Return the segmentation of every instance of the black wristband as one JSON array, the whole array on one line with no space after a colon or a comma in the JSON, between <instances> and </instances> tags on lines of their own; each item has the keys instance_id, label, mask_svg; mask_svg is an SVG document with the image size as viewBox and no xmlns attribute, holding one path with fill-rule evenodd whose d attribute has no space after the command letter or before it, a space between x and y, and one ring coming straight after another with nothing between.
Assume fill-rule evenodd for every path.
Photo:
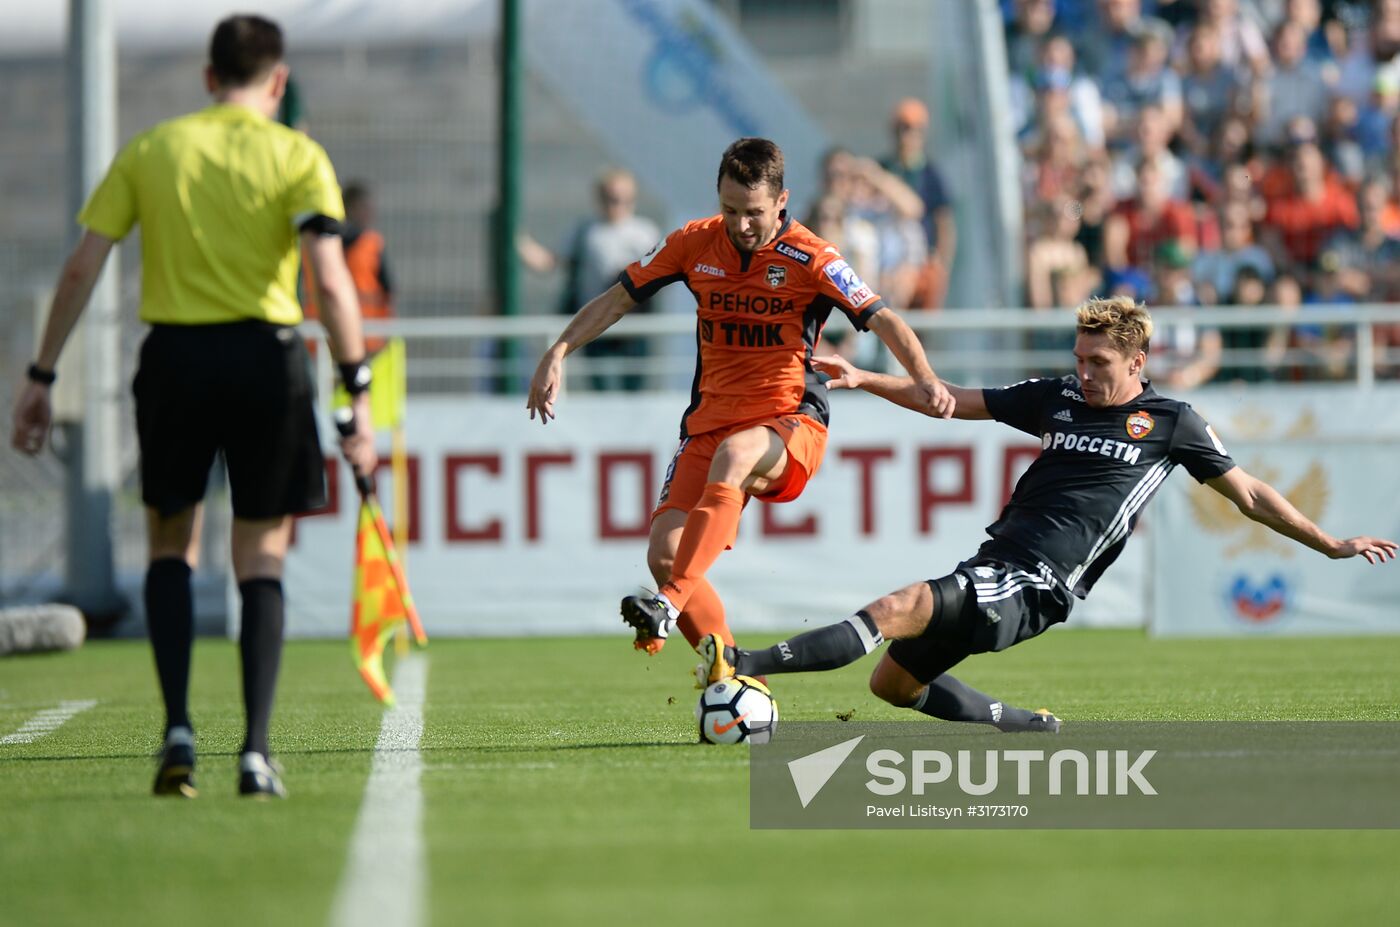
<instances>
[{"instance_id":1,"label":"black wristband","mask_svg":"<svg viewBox=\"0 0 1400 927\"><path fill-rule=\"evenodd\" d=\"M372 372L368 364L361 361L352 363L343 363L338 365L342 383L347 392L352 396L356 396L369 390L372 379Z\"/></svg>"},{"instance_id":2,"label":"black wristband","mask_svg":"<svg viewBox=\"0 0 1400 927\"><path fill-rule=\"evenodd\" d=\"M31 363L27 370L27 377L30 381L44 385L51 385L55 383L57 376L55 371L42 369L36 363Z\"/></svg>"}]
</instances>

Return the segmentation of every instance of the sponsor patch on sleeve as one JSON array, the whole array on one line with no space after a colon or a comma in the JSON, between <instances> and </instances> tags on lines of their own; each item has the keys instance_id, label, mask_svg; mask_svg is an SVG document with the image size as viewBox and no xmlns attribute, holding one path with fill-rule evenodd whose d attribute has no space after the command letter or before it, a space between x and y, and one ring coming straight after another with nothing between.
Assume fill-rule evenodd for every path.
<instances>
[{"instance_id":1,"label":"sponsor patch on sleeve","mask_svg":"<svg viewBox=\"0 0 1400 927\"><path fill-rule=\"evenodd\" d=\"M861 279L845 260L839 258L827 264L823 269L828 276L853 308L858 308L874 296L873 290L865 283Z\"/></svg>"}]
</instances>

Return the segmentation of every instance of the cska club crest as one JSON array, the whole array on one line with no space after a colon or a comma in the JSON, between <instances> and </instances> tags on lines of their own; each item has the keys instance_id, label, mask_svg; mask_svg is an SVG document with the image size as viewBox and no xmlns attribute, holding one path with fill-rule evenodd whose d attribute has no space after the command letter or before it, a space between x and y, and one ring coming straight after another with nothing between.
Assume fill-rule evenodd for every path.
<instances>
[{"instance_id":1,"label":"cska club crest","mask_svg":"<svg viewBox=\"0 0 1400 927\"><path fill-rule=\"evenodd\" d=\"M770 287L775 289L780 287L786 282L786 267L783 265L769 265L766 269L766 282Z\"/></svg>"},{"instance_id":2,"label":"cska club crest","mask_svg":"<svg viewBox=\"0 0 1400 927\"><path fill-rule=\"evenodd\" d=\"M1139 440L1147 436L1155 426L1155 421L1147 411L1139 411L1129 415L1126 422L1126 431L1132 440Z\"/></svg>"}]
</instances>

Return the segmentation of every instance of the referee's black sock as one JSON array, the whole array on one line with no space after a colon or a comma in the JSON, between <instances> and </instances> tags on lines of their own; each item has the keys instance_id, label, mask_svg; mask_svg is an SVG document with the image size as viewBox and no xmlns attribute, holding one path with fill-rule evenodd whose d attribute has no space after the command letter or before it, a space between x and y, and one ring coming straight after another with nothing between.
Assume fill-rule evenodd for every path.
<instances>
[{"instance_id":1,"label":"referee's black sock","mask_svg":"<svg viewBox=\"0 0 1400 927\"><path fill-rule=\"evenodd\" d=\"M145 579L144 596L148 632L167 716L167 731L176 726L192 727L188 715L187 699L193 639L193 598L191 584L191 568L181 557L155 559L149 564Z\"/></svg>"},{"instance_id":2,"label":"referee's black sock","mask_svg":"<svg viewBox=\"0 0 1400 927\"><path fill-rule=\"evenodd\" d=\"M1007 706L995 699L968 686L957 679L945 673L931 682L910 708L942 720L990 724L1003 731L1018 731L1028 729L1035 714L1029 710Z\"/></svg>"},{"instance_id":3,"label":"referee's black sock","mask_svg":"<svg viewBox=\"0 0 1400 927\"><path fill-rule=\"evenodd\" d=\"M239 583L242 602L242 625L240 639L244 699L247 722L247 738L242 749L267 756L269 752L269 728L283 639L284 619L284 605L282 585L278 578L254 578Z\"/></svg>"},{"instance_id":4,"label":"referee's black sock","mask_svg":"<svg viewBox=\"0 0 1400 927\"><path fill-rule=\"evenodd\" d=\"M860 611L844 621L804 633L766 649L753 651L739 651L736 671L749 676L837 669L873 652L884 640L874 621L866 612Z\"/></svg>"}]
</instances>

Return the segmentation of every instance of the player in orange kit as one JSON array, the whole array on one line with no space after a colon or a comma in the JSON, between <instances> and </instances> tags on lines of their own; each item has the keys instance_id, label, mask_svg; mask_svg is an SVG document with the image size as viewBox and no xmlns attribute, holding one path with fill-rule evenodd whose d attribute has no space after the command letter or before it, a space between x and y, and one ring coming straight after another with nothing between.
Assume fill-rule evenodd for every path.
<instances>
[{"instance_id":1,"label":"player in orange kit","mask_svg":"<svg viewBox=\"0 0 1400 927\"><path fill-rule=\"evenodd\" d=\"M821 463L827 439L828 399L810 357L830 311L840 309L857 330L874 330L917 385L923 409L944 418L953 413L952 397L930 368L916 334L856 274L834 247L788 216L782 151L771 140L743 137L724 151L717 176L720 214L687 223L622 272L616 285L584 306L539 361L526 407L545 424L553 417L566 356L599 336L635 306L671 283L684 282L696 297L698 354L691 402L682 417L679 446L669 467L652 521L647 560L660 591L622 599L622 618L636 630L635 647L655 654L677 622L692 647L711 632L732 643L722 603L704 574L735 538L741 513L749 497L784 503L798 497ZM722 659L706 672L716 680L732 674Z\"/></svg>"}]
</instances>

